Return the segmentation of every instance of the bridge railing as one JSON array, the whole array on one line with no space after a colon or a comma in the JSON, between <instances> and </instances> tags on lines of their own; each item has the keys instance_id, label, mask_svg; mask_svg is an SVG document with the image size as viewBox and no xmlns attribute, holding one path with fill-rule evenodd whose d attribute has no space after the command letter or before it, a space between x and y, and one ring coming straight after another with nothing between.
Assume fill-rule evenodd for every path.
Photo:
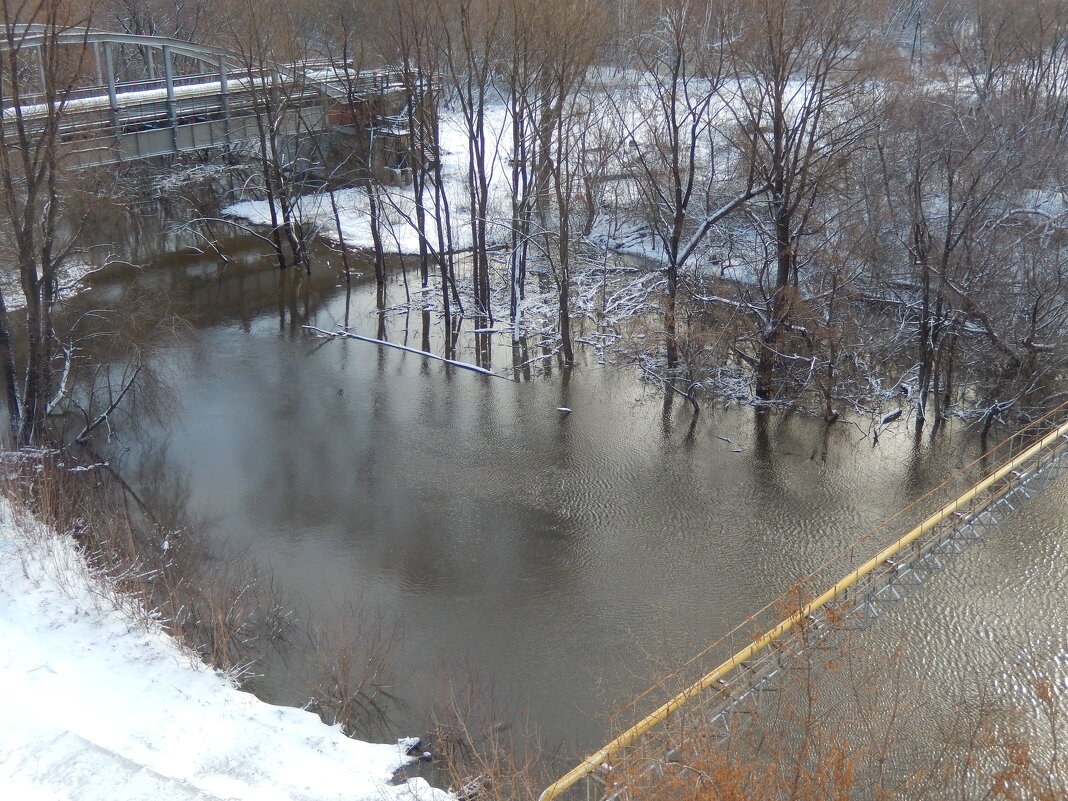
<instances>
[{"instance_id":1,"label":"bridge railing","mask_svg":"<svg viewBox=\"0 0 1068 801\"><path fill-rule=\"evenodd\" d=\"M103 88L77 90L64 100L59 135L65 149L67 164L73 167L107 163L236 142L256 137L256 128L247 122L263 110L256 93L271 89L275 81L283 103L278 112L288 121L285 129L295 131L307 126L314 128L329 119L320 112L350 96L356 101L372 95L382 97L411 87L403 69L391 68L346 73L343 80L326 75L326 69L300 69L278 76L274 73L230 73L224 83L216 72L176 77L169 83L156 79L115 84L113 92L101 93ZM42 132L50 123L49 107L44 103L26 103L20 107L26 132ZM8 122L16 114L14 108L2 111ZM301 116L314 109L311 117Z\"/></svg>"},{"instance_id":2,"label":"bridge railing","mask_svg":"<svg viewBox=\"0 0 1068 801\"><path fill-rule=\"evenodd\" d=\"M114 87L117 95L121 96L141 92L166 89L166 81L163 77L146 78L131 80L116 81ZM65 93L66 102L107 97L108 86L95 83L88 83L81 86L76 86ZM173 76L172 84L175 88L191 85L199 85L213 82L218 84L220 77L219 70L211 72L191 73ZM44 103L46 99L42 93L24 91L21 96L24 107Z\"/></svg>"},{"instance_id":3,"label":"bridge railing","mask_svg":"<svg viewBox=\"0 0 1068 801\"><path fill-rule=\"evenodd\" d=\"M612 766L659 755L678 746L659 739L662 724L680 709L700 706L702 720L725 737L731 730L729 718L742 704L752 701L763 683L776 680L811 643L869 622L879 615L879 605L902 597L942 567L947 558L978 539L1008 513L1039 491L1045 483L1068 468L1068 422L1052 423L1065 417L1066 403L1039 421L1047 433L1028 439L1017 435L997 445L954 477L869 532L823 564L801 582L701 652L668 678L674 681L703 664L715 665L628 729L544 789L538 801L550 801L567 793L569 798L601 799L611 785ZM879 535L895 528L900 532L904 520L926 514L922 520L866 558L857 555L875 550ZM964 492L959 492L960 478L1001 463ZM666 679L631 702L632 708L649 701L668 684ZM828 587L814 598L809 591L816 586Z\"/></svg>"},{"instance_id":4,"label":"bridge railing","mask_svg":"<svg viewBox=\"0 0 1068 801\"><path fill-rule=\"evenodd\" d=\"M262 103L253 95L269 87L269 77L232 77L224 87L216 75L214 81L176 84L169 90L164 86L117 93L114 107L108 95L70 98L64 102L59 136L71 165L93 164L179 151L199 142L200 147L225 144L229 135L233 141L247 139L253 130L242 124L262 110ZM323 92L311 85L284 86L284 102L278 112L288 118L323 106ZM44 130L49 123L46 105L40 104L21 107L25 129L30 134ZM155 131L172 130L171 139L148 136ZM14 109L3 111L6 118L13 118ZM314 115L307 122L313 125L322 116Z\"/></svg>"}]
</instances>

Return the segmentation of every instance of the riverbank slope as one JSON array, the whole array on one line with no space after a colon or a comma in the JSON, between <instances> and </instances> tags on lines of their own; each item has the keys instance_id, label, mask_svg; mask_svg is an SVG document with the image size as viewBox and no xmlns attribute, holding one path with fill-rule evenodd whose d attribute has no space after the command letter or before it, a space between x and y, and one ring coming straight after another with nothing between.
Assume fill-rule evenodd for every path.
<instances>
[{"instance_id":1,"label":"riverbank slope","mask_svg":"<svg viewBox=\"0 0 1068 801\"><path fill-rule=\"evenodd\" d=\"M0 782L9 797L29 801L63 799L82 801L140 801L145 798L340 801L443 801L451 797L418 779L390 785L392 774L407 761L408 741L379 746L349 739L308 712L269 705L242 691L179 647L152 620L100 576L94 574L74 544L15 513L8 501L0 499L0 732Z\"/></svg>"}]
</instances>

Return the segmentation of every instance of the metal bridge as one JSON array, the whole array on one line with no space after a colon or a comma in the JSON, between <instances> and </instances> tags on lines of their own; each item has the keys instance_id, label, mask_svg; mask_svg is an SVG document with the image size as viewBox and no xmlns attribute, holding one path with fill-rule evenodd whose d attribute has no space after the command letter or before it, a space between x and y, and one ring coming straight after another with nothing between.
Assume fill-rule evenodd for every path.
<instances>
[{"instance_id":1,"label":"metal bridge","mask_svg":"<svg viewBox=\"0 0 1068 801\"><path fill-rule=\"evenodd\" d=\"M544 789L538 800L620 798L611 780L614 768L624 764L652 769L664 761L674 761L687 744L672 740L680 735L662 731L665 721L685 708L713 734L725 738L732 733L731 717L758 710L765 690L788 673L802 652L848 630L862 628L877 618L883 605L898 600L927 581L952 556L983 537L985 532L1068 469L1068 421L1050 429L1054 415L1064 414L1068 404L1062 404L1029 429L1048 431L1027 441L1021 436L1009 438L961 471L1003 462L996 469L862 562L858 554L874 549L873 540L931 501L956 494L952 489L958 477L948 480L828 560L797 586L802 590L784 594L690 660L682 669L705 663L714 667ZM831 586L810 601L795 600L821 581ZM630 704L634 707L664 685L662 681ZM783 615L784 602L797 611Z\"/></svg>"},{"instance_id":2,"label":"metal bridge","mask_svg":"<svg viewBox=\"0 0 1068 801\"><path fill-rule=\"evenodd\" d=\"M332 125L377 125L380 134L396 133L397 107L403 108L411 81L398 69L361 70L325 61L278 64L187 41L79 28L60 30L39 25L23 25L0 41L0 56L17 53L19 92L4 91L3 121L4 141L13 146L18 122L33 136L56 124L62 165L72 170L258 140L263 136L319 130ZM68 50L69 86L47 93L46 63L56 64L52 50Z\"/></svg>"}]
</instances>

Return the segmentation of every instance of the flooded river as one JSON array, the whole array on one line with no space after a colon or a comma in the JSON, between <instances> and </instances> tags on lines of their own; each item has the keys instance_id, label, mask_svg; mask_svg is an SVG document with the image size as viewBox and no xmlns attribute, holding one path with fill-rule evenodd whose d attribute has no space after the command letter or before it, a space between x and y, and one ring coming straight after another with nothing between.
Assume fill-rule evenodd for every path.
<instances>
[{"instance_id":1,"label":"flooded river","mask_svg":"<svg viewBox=\"0 0 1068 801\"><path fill-rule=\"evenodd\" d=\"M507 705L523 708L546 742L572 752L598 745L609 729L604 716L662 672L716 638L845 544L976 456L980 448L968 434L950 430L918 442L904 429L886 432L875 448L863 422L828 425L801 416L708 405L691 437L686 404L665 410L661 394L643 385L634 369L601 366L591 350L580 350L578 368L563 372L545 360L520 382L488 377L361 341L318 339L304 325L331 330L346 320L354 332L422 346L422 316L377 313L371 270L348 286L326 272L294 291L248 243L234 242L227 267L191 250L155 260L144 271L107 274L77 304L122 303L134 293L151 293L193 321L189 329L152 359L174 394L166 419L118 433L107 448L125 479L153 506L183 508L213 542L268 565L275 583L306 617L326 620L349 604L396 621L401 633L394 690L403 703L391 710L389 733L416 734L443 674L473 671ZM996 637L1014 611L951 581L935 617L924 600L904 606L924 646L937 637L982 642ZM995 551L981 571L1009 584L1047 582L1046 565L1063 547L1037 532L1025 546ZM257 688L269 699L295 703L307 698L306 665L294 658L267 665ZM512 343L495 333L492 367L511 377ZM456 358L474 362L475 334L461 331ZM388 301L403 301L402 276L393 271ZM441 353L440 336L427 331L432 350Z\"/></svg>"}]
</instances>

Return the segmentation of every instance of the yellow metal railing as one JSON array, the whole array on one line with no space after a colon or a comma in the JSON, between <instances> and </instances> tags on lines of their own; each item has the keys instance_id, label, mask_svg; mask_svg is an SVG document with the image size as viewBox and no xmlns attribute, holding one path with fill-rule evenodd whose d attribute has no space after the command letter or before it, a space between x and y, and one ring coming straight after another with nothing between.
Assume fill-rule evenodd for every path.
<instances>
[{"instance_id":1,"label":"yellow metal railing","mask_svg":"<svg viewBox=\"0 0 1068 801\"><path fill-rule=\"evenodd\" d=\"M632 745L679 709L798 626L887 562L959 511L967 506L1068 434L1068 421L1043 437L889 545L863 564L853 570L827 590L757 638L614 739L548 786L539 797L539 801L552 801L576 783L594 772L613 756ZM1068 404L1064 404L1053 411L1058 411Z\"/></svg>"}]
</instances>

